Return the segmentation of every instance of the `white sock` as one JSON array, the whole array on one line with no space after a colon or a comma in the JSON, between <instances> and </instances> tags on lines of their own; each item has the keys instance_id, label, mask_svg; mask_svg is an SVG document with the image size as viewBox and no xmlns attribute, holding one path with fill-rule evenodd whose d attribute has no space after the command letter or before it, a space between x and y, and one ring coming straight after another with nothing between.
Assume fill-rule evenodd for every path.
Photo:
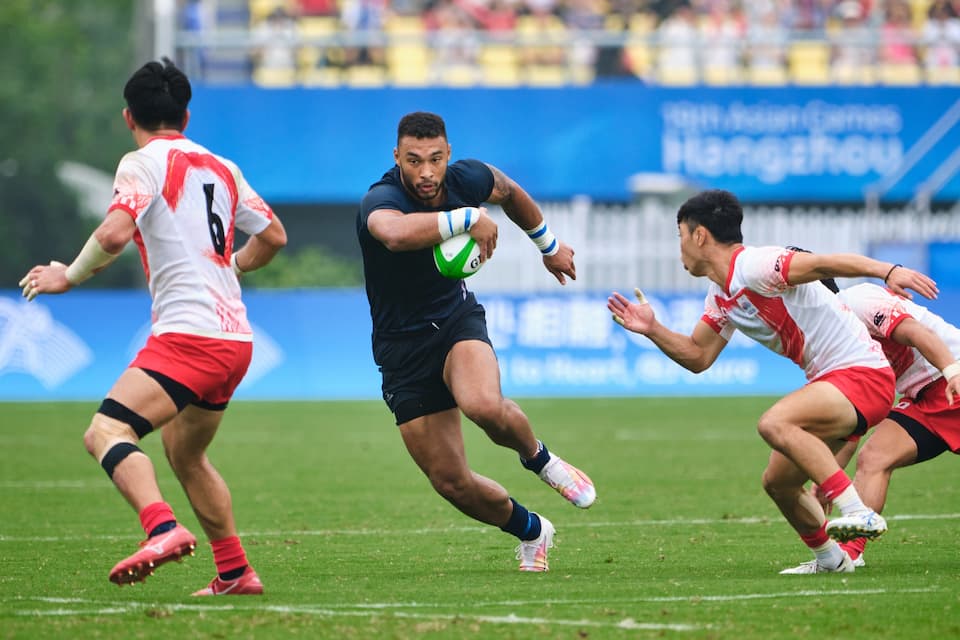
<instances>
[{"instance_id":1,"label":"white sock","mask_svg":"<svg viewBox=\"0 0 960 640\"><path fill-rule=\"evenodd\" d=\"M839 508L843 516L846 516L871 511L862 501L853 484L850 484L846 489L833 499L833 504Z\"/></svg>"},{"instance_id":2,"label":"white sock","mask_svg":"<svg viewBox=\"0 0 960 640\"><path fill-rule=\"evenodd\" d=\"M829 540L820 546L813 549L818 564L829 569L836 569L842 564L843 558L843 551L837 542L833 540Z\"/></svg>"}]
</instances>

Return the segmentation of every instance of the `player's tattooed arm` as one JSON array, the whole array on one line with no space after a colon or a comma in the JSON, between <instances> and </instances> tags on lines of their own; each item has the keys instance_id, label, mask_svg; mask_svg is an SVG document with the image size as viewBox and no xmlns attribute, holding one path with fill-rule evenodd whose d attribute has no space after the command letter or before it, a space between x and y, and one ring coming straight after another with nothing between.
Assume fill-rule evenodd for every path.
<instances>
[{"instance_id":1,"label":"player's tattooed arm","mask_svg":"<svg viewBox=\"0 0 960 640\"><path fill-rule=\"evenodd\" d=\"M494 179L494 183L492 191L488 201L497 204L502 204L512 199L516 185L514 181L506 176L502 171L492 165L486 165L492 172Z\"/></svg>"}]
</instances>

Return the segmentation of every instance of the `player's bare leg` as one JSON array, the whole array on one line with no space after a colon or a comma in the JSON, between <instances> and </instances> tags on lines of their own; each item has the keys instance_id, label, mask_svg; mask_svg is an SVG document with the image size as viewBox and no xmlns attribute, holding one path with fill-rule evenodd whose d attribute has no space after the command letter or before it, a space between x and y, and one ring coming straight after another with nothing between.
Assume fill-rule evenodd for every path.
<instances>
[{"instance_id":1,"label":"player's bare leg","mask_svg":"<svg viewBox=\"0 0 960 640\"><path fill-rule=\"evenodd\" d=\"M471 470L467 463L458 408L419 417L399 426L407 451L429 480L435 491L463 513L479 521L496 526L519 539L518 557L522 571L546 571L548 567L546 553L553 543L554 527L547 519L527 509L509 496L508 492L498 483Z\"/></svg>"},{"instance_id":2,"label":"player's bare leg","mask_svg":"<svg viewBox=\"0 0 960 640\"><path fill-rule=\"evenodd\" d=\"M827 572L846 572L853 571L852 561L835 541L826 534L826 520L823 509L817 499L803 488L808 475L778 451L773 451L763 475L763 486L786 519L797 532L802 540L814 553L814 560L780 572L788 574L801 574Z\"/></svg>"},{"instance_id":3,"label":"player's bare leg","mask_svg":"<svg viewBox=\"0 0 960 640\"><path fill-rule=\"evenodd\" d=\"M89 453L98 460L124 497L138 513L143 528L148 537L141 545L141 550L116 564L110 573L110 580L118 584L133 583L144 580L160 565L193 553L196 541L193 535L176 521L171 508L163 499L157 483L153 463L136 445L141 437L168 421L176 414L176 406L160 385L140 369L130 368L123 373L109 393L84 436L84 443Z\"/></svg>"},{"instance_id":4,"label":"player's bare leg","mask_svg":"<svg viewBox=\"0 0 960 640\"><path fill-rule=\"evenodd\" d=\"M872 429L866 444L860 450L857 457L854 485L866 505L878 513L882 513L885 503L892 472L898 468L912 465L916 462L918 453L916 442L898 423L888 418ZM843 548L856 560L860 558L866 546L867 538L858 538L842 544Z\"/></svg>"},{"instance_id":5,"label":"player's bare leg","mask_svg":"<svg viewBox=\"0 0 960 640\"><path fill-rule=\"evenodd\" d=\"M232 506L232 499L228 486L206 456L206 450L213 439L223 418L223 411L212 411L189 404L180 414L164 427L162 435L165 453L173 471L182 485L194 511L210 542L219 575L205 588L193 595L257 595L263 592L262 582L249 564L237 533Z\"/></svg>"},{"instance_id":6,"label":"player's bare leg","mask_svg":"<svg viewBox=\"0 0 960 640\"><path fill-rule=\"evenodd\" d=\"M444 371L444 379L459 407L470 420L482 428L491 440L499 445L510 448L518 453L524 466L532 471L574 505L584 509L591 506L597 497L594 485L587 475L558 456L552 454L534 434L528 418L516 403L502 396L499 369L493 350L484 342L474 340L457 342L447 356Z\"/></svg>"}]
</instances>

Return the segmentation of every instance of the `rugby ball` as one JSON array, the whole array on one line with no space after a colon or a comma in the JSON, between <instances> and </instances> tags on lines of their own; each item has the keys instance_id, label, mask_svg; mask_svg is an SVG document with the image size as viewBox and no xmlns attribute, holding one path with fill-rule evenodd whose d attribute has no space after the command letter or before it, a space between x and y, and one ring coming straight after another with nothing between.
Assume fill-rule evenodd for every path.
<instances>
[{"instance_id":1,"label":"rugby ball","mask_svg":"<svg viewBox=\"0 0 960 640\"><path fill-rule=\"evenodd\" d=\"M463 279L472 275L478 271L482 265L480 258L480 248L476 241L468 234L462 233L443 241L433 247L434 260L440 274L450 279Z\"/></svg>"}]
</instances>

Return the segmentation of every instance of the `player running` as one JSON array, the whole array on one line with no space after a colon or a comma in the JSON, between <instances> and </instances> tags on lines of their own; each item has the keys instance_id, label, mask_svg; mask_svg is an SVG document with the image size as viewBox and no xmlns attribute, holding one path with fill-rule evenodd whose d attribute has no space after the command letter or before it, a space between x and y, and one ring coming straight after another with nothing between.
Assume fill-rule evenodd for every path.
<instances>
[{"instance_id":1,"label":"player running","mask_svg":"<svg viewBox=\"0 0 960 640\"><path fill-rule=\"evenodd\" d=\"M468 232L480 244L484 260L493 254L498 227L479 205L485 202L499 203L507 215L528 234L540 250L544 267L562 284L575 276L573 250L550 233L539 207L522 188L496 168L474 159L451 162L444 121L433 113L418 112L404 116L399 123L394 165L365 195L357 215L357 232L363 256L366 289L371 309L374 358L381 371L383 397L393 414L408 451L438 493L466 515L518 537L517 553L521 571L548 571L548 550L553 545L554 529L551 521L516 502L500 484L473 471L468 467L461 428L461 411L496 443L517 451L523 464L577 507L588 508L597 497L592 482L585 474L550 452L533 433L528 418L516 403L501 396L498 362L487 334L484 310L462 281L441 277L432 258L432 246L451 236Z\"/></svg>"},{"instance_id":2,"label":"player running","mask_svg":"<svg viewBox=\"0 0 960 640\"><path fill-rule=\"evenodd\" d=\"M931 298L937 294L934 282L925 276L907 268L891 269L889 264L851 254L813 255L778 247L745 247L741 230L743 210L735 195L725 191L711 189L688 199L677 213L682 265L691 275L710 279L703 317L689 336L674 332L658 322L639 289L637 304L614 291L607 304L616 322L651 339L663 353L690 371L701 372L712 366L736 329L772 350L792 360L804 370L809 384L779 400L759 418L758 432L773 450L763 477L764 488L813 554L817 562L792 573L853 572L852 560L833 538L877 537L888 529L883 518L864 504L850 480L832 455L849 437L859 435L884 418L894 398L894 375L881 350L855 316L816 280L829 277L880 277L899 293L907 286ZM842 523L827 523L821 504L804 490L804 483L812 477L842 511Z\"/></svg>"},{"instance_id":3,"label":"player running","mask_svg":"<svg viewBox=\"0 0 960 640\"><path fill-rule=\"evenodd\" d=\"M229 489L204 452L218 429L231 396L247 370L252 354L252 335L237 276L266 265L286 243L285 230L276 216L245 180L237 166L183 136L189 117L190 83L186 76L166 58L163 63L149 62L134 73L125 86L123 118L138 148L121 159L115 176L113 200L104 219L70 266L57 262L33 267L20 283L26 298L65 292L111 264L132 239L139 248L152 299L152 335L101 404L83 438L87 450L99 463L137 513L147 538L137 552L114 565L108 578L119 585L143 581L160 565L193 553L197 540L176 518L160 492L151 460L137 447L139 440L160 427L166 455L210 541L218 574L209 585L192 595L261 594L263 587L237 535ZM251 235L242 249L233 251L236 227Z\"/></svg>"}]
</instances>

